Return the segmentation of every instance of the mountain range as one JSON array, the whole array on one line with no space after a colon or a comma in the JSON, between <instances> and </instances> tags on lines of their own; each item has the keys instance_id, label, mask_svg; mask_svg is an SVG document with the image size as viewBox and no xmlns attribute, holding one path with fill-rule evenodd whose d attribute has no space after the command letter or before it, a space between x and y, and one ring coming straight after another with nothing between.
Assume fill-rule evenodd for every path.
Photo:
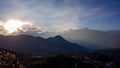
<instances>
[{"instance_id":1,"label":"mountain range","mask_svg":"<svg viewBox=\"0 0 120 68\"><path fill-rule=\"evenodd\" d=\"M56 32L49 32L38 34L38 36L41 36L45 38L48 37L57 36L55 35L60 35L66 39L67 40L71 42L76 43L80 45L85 45L83 46L91 49L99 49L110 48L114 48L112 47L116 46L116 44L120 43L120 30L112 30L106 31L96 30L85 28L84 29L74 30L72 30L60 32L54 33Z\"/></svg>"},{"instance_id":2,"label":"mountain range","mask_svg":"<svg viewBox=\"0 0 120 68\"><path fill-rule=\"evenodd\" d=\"M52 37L45 39L41 37L34 37L30 35L24 35L8 36L2 36L1 34L0 39L0 48L3 48L15 51L22 52L41 54L84 54L90 52L87 50L90 50L86 48L81 45L80 45L73 43L70 42L64 39L63 37L59 36Z\"/></svg>"}]
</instances>

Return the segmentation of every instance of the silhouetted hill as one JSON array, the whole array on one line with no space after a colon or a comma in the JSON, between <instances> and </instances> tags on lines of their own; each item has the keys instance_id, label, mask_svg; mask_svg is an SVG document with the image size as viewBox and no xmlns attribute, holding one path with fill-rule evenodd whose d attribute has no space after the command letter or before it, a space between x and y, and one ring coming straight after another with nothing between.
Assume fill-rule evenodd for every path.
<instances>
[{"instance_id":1,"label":"silhouetted hill","mask_svg":"<svg viewBox=\"0 0 120 68\"><path fill-rule=\"evenodd\" d=\"M62 37L59 35L57 36L48 38L48 40L53 41L51 42L55 42L61 45L62 45L63 48L69 48L69 51L73 52L74 50L75 53L84 52L82 51L87 52L88 52L89 49L86 48L82 46L75 43L72 43L66 40Z\"/></svg>"},{"instance_id":2,"label":"silhouetted hill","mask_svg":"<svg viewBox=\"0 0 120 68\"><path fill-rule=\"evenodd\" d=\"M63 38L61 36L57 37L56 38L57 41L51 41L50 39L46 39L39 37L35 37L28 35L18 35L16 36L0 36L0 47L3 48L12 50L26 52L30 52L44 54L77 54L86 53L85 50L83 50L82 46L76 45L75 43L75 46L71 43L68 42ZM67 42L67 46L66 44ZM62 43L63 42L65 43Z\"/></svg>"}]
</instances>

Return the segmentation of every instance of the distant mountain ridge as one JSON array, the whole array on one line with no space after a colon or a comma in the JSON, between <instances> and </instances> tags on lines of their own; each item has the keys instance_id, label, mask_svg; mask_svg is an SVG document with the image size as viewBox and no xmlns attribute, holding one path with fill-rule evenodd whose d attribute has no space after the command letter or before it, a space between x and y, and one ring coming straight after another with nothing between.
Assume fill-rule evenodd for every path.
<instances>
[{"instance_id":1,"label":"distant mountain ridge","mask_svg":"<svg viewBox=\"0 0 120 68\"><path fill-rule=\"evenodd\" d=\"M44 37L49 37L57 35L61 35L63 37L67 40L71 42L76 43L80 45L83 45L88 48L96 49L103 48L101 49L108 48L109 48L116 44L120 41L120 30L113 30L105 31L95 30L87 28L83 28L85 29L73 30L72 30L61 32L56 33L52 32L48 32L40 34L38 35ZM45 36L42 35L45 34Z\"/></svg>"},{"instance_id":2,"label":"distant mountain ridge","mask_svg":"<svg viewBox=\"0 0 120 68\"><path fill-rule=\"evenodd\" d=\"M39 37L35 37L28 35L18 35L16 36L0 36L0 47L3 48L12 50L16 51L27 52L39 53L44 54L76 54L87 53L88 50L86 50L88 49L80 45L74 44L71 43L66 40L62 37L61 36L57 36L52 38L46 39ZM57 41L52 41L55 40Z\"/></svg>"},{"instance_id":3,"label":"distant mountain ridge","mask_svg":"<svg viewBox=\"0 0 120 68\"><path fill-rule=\"evenodd\" d=\"M67 40L73 43L78 43L76 44L83 45L85 47L92 49L99 49L110 48L115 47L113 46L119 43L120 43L120 30L109 30L107 31L97 30L86 28L82 29L79 29L66 31L60 32L46 32L42 33L32 32L27 32L23 33L23 34L35 36L39 36L45 38L53 37L57 35L59 35L63 37Z\"/></svg>"}]
</instances>

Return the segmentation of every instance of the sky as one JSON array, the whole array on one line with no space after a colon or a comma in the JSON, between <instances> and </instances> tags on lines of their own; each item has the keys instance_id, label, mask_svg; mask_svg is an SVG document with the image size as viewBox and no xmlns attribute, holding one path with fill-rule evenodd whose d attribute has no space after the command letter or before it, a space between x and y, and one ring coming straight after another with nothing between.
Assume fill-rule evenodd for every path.
<instances>
[{"instance_id":1,"label":"sky","mask_svg":"<svg viewBox=\"0 0 120 68\"><path fill-rule=\"evenodd\" d=\"M0 27L1 25L0 31L2 31L4 26L2 25L7 21L11 19L18 20L24 22L30 22L27 24L28 25L22 26L22 30L31 31L52 31L63 31L73 29L78 29L87 28L101 30L120 30L120 0L0 0ZM33 25L30 25L31 24Z\"/></svg>"}]
</instances>

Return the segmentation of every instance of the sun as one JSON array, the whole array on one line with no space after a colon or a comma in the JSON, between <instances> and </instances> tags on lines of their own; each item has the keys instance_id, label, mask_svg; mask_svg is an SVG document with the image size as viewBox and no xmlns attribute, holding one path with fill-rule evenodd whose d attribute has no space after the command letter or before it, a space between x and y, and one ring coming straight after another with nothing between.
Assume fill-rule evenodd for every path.
<instances>
[{"instance_id":1,"label":"sun","mask_svg":"<svg viewBox=\"0 0 120 68\"><path fill-rule=\"evenodd\" d=\"M12 33L16 31L20 28L21 28L21 26L25 23L23 22L18 20L10 19L12 20L8 20L4 25L4 28L10 33Z\"/></svg>"}]
</instances>

